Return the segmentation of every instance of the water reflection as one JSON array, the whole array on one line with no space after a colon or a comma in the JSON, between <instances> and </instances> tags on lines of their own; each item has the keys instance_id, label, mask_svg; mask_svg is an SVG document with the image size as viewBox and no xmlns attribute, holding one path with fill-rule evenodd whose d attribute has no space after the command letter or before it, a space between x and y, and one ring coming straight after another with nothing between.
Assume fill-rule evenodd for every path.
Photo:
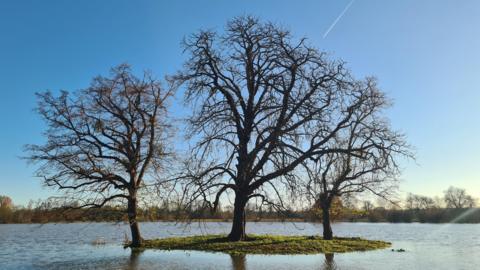
<instances>
[{"instance_id":1,"label":"water reflection","mask_svg":"<svg viewBox=\"0 0 480 270\"><path fill-rule=\"evenodd\" d=\"M139 259L144 251L145 250L131 249L131 252L130 257L126 266L125 270L134 270L139 269Z\"/></svg>"},{"instance_id":2,"label":"water reflection","mask_svg":"<svg viewBox=\"0 0 480 270\"><path fill-rule=\"evenodd\" d=\"M232 269L235 270L246 270L246 255L242 254L238 255L230 255L232 264Z\"/></svg>"},{"instance_id":3,"label":"water reflection","mask_svg":"<svg viewBox=\"0 0 480 270\"><path fill-rule=\"evenodd\" d=\"M326 256L325 257L324 264L323 264L321 269L324 270L339 270L339 269L335 263L334 258L334 254L332 253L328 253L324 255Z\"/></svg>"},{"instance_id":4,"label":"water reflection","mask_svg":"<svg viewBox=\"0 0 480 270\"><path fill-rule=\"evenodd\" d=\"M478 224L451 224L447 225L427 224L335 223L336 229L341 236L359 236L375 239L383 239L393 243L393 249L405 248L408 252L401 253L384 250L338 254L264 256L260 255L234 256L218 253L149 250L133 253L122 246L124 228L114 224L105 223L79 224L67 224L25 225L0 225L0 270L39 270L65 269L146 270L167 269L171 270L198 269L235 269L260 270L315 269L319 270L340 269L400 269L436 269L440 270L459 269L479 269L480 261L480 237ZM208 223L209 231L202 231L196 227L187 232L183 231L183 224L179 227L173 223L142 223L146 237L151 238L207 233L223 233L230 231L230 223ZM295 225L278 223L259 223L252 224L249 228L256 233L312 235L319 231L319 226L308 224ZM103 245L94 246L90 244L99 237L104 237L107 243ZM304 226L304 230L300 231L294 226Z\"/></svg>"},{"instance_id":5,"label":"water reflection","mask_svg":"<svg viewBox=\"0 0 480 270\"><path fill-rule=\"evenodd\" d=\"M247 265L247 255L243 255L239 254L241 255L230 255L232 270L245 270L247 269L246 265ZM334 260L334 255L335 254L332 253L328 254L324 254L325 259L324 260L323 264L321 265L320 270L340 270L340 269L337 265ZM319 256L323 256L321 255L319 254Z\"/></svg>"}]
</instances>

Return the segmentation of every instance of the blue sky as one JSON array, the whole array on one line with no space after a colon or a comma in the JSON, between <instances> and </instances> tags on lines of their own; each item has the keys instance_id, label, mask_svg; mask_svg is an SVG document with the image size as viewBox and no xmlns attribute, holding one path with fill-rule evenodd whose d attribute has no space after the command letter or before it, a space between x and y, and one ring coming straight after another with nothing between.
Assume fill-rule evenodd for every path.
<instances>
[{"instance_id":1,"label":"blue sky","mask_svg":"<svg viewBox=\"0 0 480 270\"><path fill-rule=\"evenodd\" d=\"M349 68L359 77L370 75L378 77L381 87L396 103L388 112L393 126L407 134L410 143L416 147L417 161L405 163L400 191L429 195L442 195L442 191L453 185L465 188L476 197L480 197L480 172L476 169L480 164L479 120L480 116L480 94L478 80L480 73L480 1L429 0L421 1L410 0L384 1L378 0L284 1L280 0L246 1L131 1L113 0L91 1L42 1L2 0L0 4L0 194L10 195L16 203L25 204L30 199L46 198L53 192L42 187L40 180L32 177L34 169L19 158L24 144L42 142L43 124L33 112L36 91L65 89L72 90L87 87L93 76L107 73L110 67L126 62L131 63L136 71L148 69L160 78L181 68L184 57L179 45L183 37L203 28L221 30L227 20L234 16L252 14L288 27L297 37L306 36L316 47L348 62ZM174 112L177 116L185 112L177 105ZM348 5L348 10L337 20Z\"/></svg>"}]
</instances>

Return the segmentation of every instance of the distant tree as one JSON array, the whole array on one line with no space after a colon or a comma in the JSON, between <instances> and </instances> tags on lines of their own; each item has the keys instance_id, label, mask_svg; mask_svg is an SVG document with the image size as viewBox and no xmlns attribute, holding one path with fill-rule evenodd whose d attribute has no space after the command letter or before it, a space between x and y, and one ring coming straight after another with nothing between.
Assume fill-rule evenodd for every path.
<instances>
[{"instance_id":1,"label":"distant tree","mask_svg":"<svg viewBox=\"0 0 480 270\"><path fill-rule=\"evenodd\" d=\"M438 196L434 196L433 198L434 204L434 208L443 208L444 206L444 201L442 197Z\"/></svg>"},{"instance_id":2,"label":"distant tree","mask_svg":"<svg viewBox=\"0 0 480 270\"><path fill-rule=\"evenodd\" d=\"M444 200L447 208L471 208L475 206L475 201L473 197L467 194L465 189L458 188L451 186L445 191L444 192Z\"/></svg>"},{"instance_id":3,"label":"distant tree","mask_svg":"<svg viewBox=\"0 0 480 270\"><path fill-rule=\"evenodd\" d=\"M0 223L8 223L11 221L13 212L13 203L11 199L7 196L0 195Z\"/></svg>"},{"instance_id":4,"label":"distant tree","mask_svg":"<svg viewBox=\"0 0 480 270\"><path fill-rule=\"evenodd\" d=\"M11 198L7 196L0 195L0 207L8 208L12 208L13 206L13 202Z\"/></svg>"},{"instance_id":5,"label":"distant tree","mask_svg":"<svg viewBox=\"0 0 480 270\"><path fill-rule=\"evenodd\" d=\"M362 209L363 210L368 213L369 212L373 210L374 208L374 206L372 202L367 200L363 202Z\"/></svg>"},{"instance_id":6,"label":"distant tree","mask_svg":"<svg viewBox=\"0 0 480 270\"><path fill-rule=\"evenodd\" d=\"M434 199L430 198L426 196L418 195L410 193L409 193L406 198L405 203L405 207L408 209L417 209L415 210L424 209L428 209L436 207L436 203L435 203Z\"/></svg>"},{"instance_id":7,"label":"distant tree","mask_svg":"<svg viewBox=\"0 0 480 270\"><path fill-rule=\"evenodd\" d=\"M190 37L185 43L189 56L184 69L176 78L180 83L186 84L186 101L194 106L195 110L189 120L190 137L195 144L192 150L192 157L188 163L188 173L197 192L189 198L200 198L211 203L213 210L226 190L234 193L235 198L232 228L228 238L233 241L245 239L245 207L251 198L260 199L262 203L283 207L282 195L299 187L299 179L295 171L300 164L310 158L320 159L323 155L335 153L360 153L370 146L357 145L347 148L331 143L358 120L356 116L359 110L365 110L379 96L374 79L355 80L344 66L343 62L329 60L325 54L308 45L305 39L295 40L289 32L271 23L263 23L253 17L238 17L229 22L224 33L220 35L210 31L202 31Z\"/></svg>"},{"instance_id":8,"label":"distant tree","mask_svg":"<svg viewBox=\"0 0 480 270\"><path fill-rule=\"evenodd\" d=\"M59 96L55 96L49 91L37 94L38 102L37 111L48 126L45 134L47 141L44 145L28 145L29 161L41 164L36 175L43 178L46 185L57 188L79 200L77 208L100 207L108 204L126 200L128 216L132 235L132 246L141 246L141 237L137 219L138 191L148 182L153 181L162 168L162 164L169 153L167 139L169 128L167 117L167 101L172 94L172 89L164 90L158 81L145 72L142 80L132 75L129 65L121 65L111 70L111 77L96 77L90 87L71 94L63 90Z\"/></svg>"}]
</instances>

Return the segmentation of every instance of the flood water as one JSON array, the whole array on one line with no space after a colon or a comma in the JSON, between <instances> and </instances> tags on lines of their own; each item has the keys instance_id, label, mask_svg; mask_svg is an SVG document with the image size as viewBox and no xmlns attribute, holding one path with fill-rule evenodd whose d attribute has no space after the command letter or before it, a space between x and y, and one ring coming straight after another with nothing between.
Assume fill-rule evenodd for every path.
<instances>
[{"instance_id":1,"label":"flood water","mask_svg":"<svg viewBox=\"0 0 480 270\"><path fill-rule=\"evenodd\" d=\"M321 254L313 255L261 255L231 256L226 254L191 251L164 251L152 250L136 253L122 247L122 243L129 232L127 225L123 223L74 223L76 224L14 225L0 225L0 269L175 269L294 269L459 269L480 269L480 225L470 224L431 224L337 223L333 225L335 236L358 236L370 239L391 241L394 249L405 248L406 252L393 252L389 249L373 251L328 255ZM193 223L189 225L164 222L141 223L141 228L144 238L153 238L213 233L229 233L230 223ZM321 233L321 224L266 222L248 222L246 232L259 234L312 235ZM106 242L96 246L94 242Z\"/></svg>"}]
</instances>

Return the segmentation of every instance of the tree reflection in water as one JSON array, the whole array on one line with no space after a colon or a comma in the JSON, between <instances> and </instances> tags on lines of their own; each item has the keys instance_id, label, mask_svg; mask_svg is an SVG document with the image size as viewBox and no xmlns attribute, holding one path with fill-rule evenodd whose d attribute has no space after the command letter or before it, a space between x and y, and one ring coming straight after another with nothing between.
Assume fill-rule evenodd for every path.
<instances>
[{"instance_id":1,"label":"tree reflection in water","mask_svg":"<svg viewBox=\"0 0 480 270\"><path fill-rule=\"evenodd\" d=\"M232 264L232 269L235 270L246 270L246 255L240 255L230 255ZM324 254L325 258L324 262L320 269L321 270L339 270L334 260L334 255L335 254L332 253L328 254Z\"/></svg>"},{"instance_id":2,"label":"tree reflection in water","mask_svg":"<svg viewBox=\"0 0 480 270\"><path fill-rule=\"evenodd\" d=\"M125 270L135 270L144 269L145 265L142 265L140 257L144 251L136 249L132 249L130 255L128 262L122 269ZM232 270L247 270L246 264L247 266L247 259L245 254L235 254L237 255L230 254ZM324 254L325 258L323 263L319 269L322 270L340 270L336 264L334 260L334 253ZM154 268L147 268L150 269L156 269ZM145 262L142 263L145 264Z\"/></svg>"},{"instance_id":3,"label":"tree reflection in water","mask_svg":"<svg viewBox=\"0 0 480 270\"><path fill-rule=\"evenodd\" d=\"M235 255L231 254L230 257L231 257L232 265L232 269L235 270L246 270L246 256L245 254L241 254Z\"/></svg>"},{"instance_id":4,"label":"tree reflection in water","mask_svg":"<svg viewBox=\"0 0 480 270\"><path fill-rule=\"evenodd\" d=\"M128 264L125 269L126 270L135 270L139 269L139 259L141 255L143 252L143 250L137 249L131 249L130 260L129 258Z\"/></svg>"},{"instance_id":5,"label":"tree reflection in water","mask_svg":"<svg viewBox=\"0 0 480 270\"><path fill-rule=\"evenodd\" d=\"M325 260L323 265L322 266L321 270L339 270L339 269L335 263L334 258L334 253L328 253L326 254L325 255Z\"/></svg>"}]
</instances>

